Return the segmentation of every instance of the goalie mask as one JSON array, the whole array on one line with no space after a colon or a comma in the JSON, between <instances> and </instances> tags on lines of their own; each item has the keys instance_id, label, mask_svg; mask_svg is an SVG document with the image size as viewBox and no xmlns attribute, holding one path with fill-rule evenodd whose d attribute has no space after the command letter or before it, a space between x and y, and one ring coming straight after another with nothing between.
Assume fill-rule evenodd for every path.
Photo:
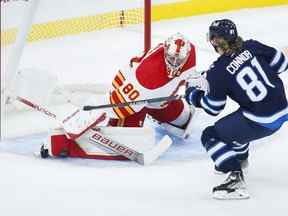
<instances>
[{"instance_id":1,"label":"goalie mask","mask_svg":"<svg viewBox=\"0 0 288 216\"><path fill-rule=\"evenodd\" d=\"M165 61L167 68L168 77L171 78L175 77L180 75L181 71L180 71L183 66L186 62L189 56L191 49L190 43L186 38L185 40L184 36L179 33L176 34L171 36L164 42L164 55Z\"/></svg>"}]
</instances>

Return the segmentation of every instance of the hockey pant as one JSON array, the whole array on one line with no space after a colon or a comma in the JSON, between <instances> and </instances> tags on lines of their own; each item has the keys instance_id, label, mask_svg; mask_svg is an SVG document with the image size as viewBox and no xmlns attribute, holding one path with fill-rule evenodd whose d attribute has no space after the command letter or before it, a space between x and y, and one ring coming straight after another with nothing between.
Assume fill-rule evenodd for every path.
<instances>
[{"instance_id":1,"label":"hockey pant","mask_svg":"<svg viewBox=\"0 0 288 216\"><path fill-rule=\"evenodd\" d=\"M203 145L214 162L218 171L227 172L241 169L241 161L248 158L249 150L249 142L272 135L275 131L268 129L257 124L245 118L240 110L232 113L219 120L212 126L207 127L202 133L201 140Z\"/></svg>"}]
</instances>

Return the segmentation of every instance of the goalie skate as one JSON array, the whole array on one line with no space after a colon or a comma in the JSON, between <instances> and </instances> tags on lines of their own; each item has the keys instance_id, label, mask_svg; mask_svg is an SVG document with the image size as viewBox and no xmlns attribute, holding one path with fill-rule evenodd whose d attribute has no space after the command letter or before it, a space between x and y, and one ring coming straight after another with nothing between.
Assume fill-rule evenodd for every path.
<instances>
[{"instance_id":1,"label":"goalie skate","mask_svg":"<svg viewBox=\"0 0 288 216\"><path fill-rule=\"evenodd\" d=\"M244 177L242 171L233 171L228 174L228 176L225 181L221 184L213 188L213 198L216 199L222 200L241 199L247 199L250 197L248 191L247 193L246 185L244 179Z\"/></svg>"}]
</instances>

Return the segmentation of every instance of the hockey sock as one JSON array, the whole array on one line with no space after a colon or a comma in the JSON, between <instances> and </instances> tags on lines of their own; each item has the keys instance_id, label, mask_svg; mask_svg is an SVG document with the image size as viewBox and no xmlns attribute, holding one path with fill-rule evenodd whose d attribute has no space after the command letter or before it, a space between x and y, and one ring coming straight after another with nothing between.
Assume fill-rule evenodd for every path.
<instances>
[{"instance_id":1,"label":"hockey sock","mask_svg":"<svg viewBox=\"0 0 288 216\"><path fill-rule=\"evenodd\" d=\"M233 142L232 144L232 148L235 152L237 155L238 160L242 161L247 159L249 155L249 143L244 144L236 143L238 142Z\"/></svg>"},{"instance_id":2,"label":"hockey sock","mask_svg":"<svg viewBox=\"0 0 288 216\"><path fill-rule=\"evenodd\" d=\"M241 170L241 167L236 153L225 143L218 140L212 139L206 143L205 147L209 155L212 159L214 161L215 165L219 171L226 172L232 171Z\"/></svg>"},{"instance_id":3,"label":"hockey sock","mask_svg":"<svg viewBox=\"0 0 288 216\"><path fill-rule=\"evenodd\" d=\"M207 127L203 132L201 139L202 143L205 148L207 152L214 162L217 169L219 171L225 172L241 170L241 166L236 153L231 147L231 146L226 143L222 141L218 138L216 133L214 127Z\"/></svg>"}]
</instances>

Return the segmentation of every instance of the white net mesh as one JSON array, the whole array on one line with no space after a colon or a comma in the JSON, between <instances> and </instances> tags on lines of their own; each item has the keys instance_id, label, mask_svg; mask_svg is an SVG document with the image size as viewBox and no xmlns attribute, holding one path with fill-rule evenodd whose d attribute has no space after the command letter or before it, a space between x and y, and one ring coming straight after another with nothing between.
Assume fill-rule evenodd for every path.
<instances>
[{"instance_id":1,"label":"white net mesh","mask_svg":"<svg viewBox=\"0 0 288 216\"><path fill-rule=\"evenodd\" d=\"M83 95L78 96L79 92L83 91L87 93L96 92L102 93L106 91L108 83L109 85L113 77L108 77L99 81L101 74L111 70L111 65L105 65L106 59L117 57L123 62L127 62L127 56L137 54L144 50L144 0L123 0L119 1L109 0L87 0L83 1L69 0L39 0L32 24L31 29L25 41L25 49L16 48L16 53L20 57L18 62L14 61L15 71L25 70L30 68L37 72L48 71L55 74L59 79L58 87L54 92L57 97L51 98L51 103L56 103L67 102L67 96L73 94L83 102ZM1 95L6 86L9 75L7 63L13 59L17 37L25 25L23 24L29 14L28 10L33 2L38 0L1 0ZM6 104L2 99L1 104L1 130L11 124L5 120L7 116L5 112L18 111L20 110L12 104ZM119 51L114 50L120 44L127 44L126 51L128 55L119 55ZM116 71L120 65L115 62L115 66L112 70ZM37 86L42 84L36 84L32 87L37 91ZM128 40L126 37L128 31L131 35ZM109 44L107 44L107 34L109 38Z\"/></svg>"}]
</instances>

